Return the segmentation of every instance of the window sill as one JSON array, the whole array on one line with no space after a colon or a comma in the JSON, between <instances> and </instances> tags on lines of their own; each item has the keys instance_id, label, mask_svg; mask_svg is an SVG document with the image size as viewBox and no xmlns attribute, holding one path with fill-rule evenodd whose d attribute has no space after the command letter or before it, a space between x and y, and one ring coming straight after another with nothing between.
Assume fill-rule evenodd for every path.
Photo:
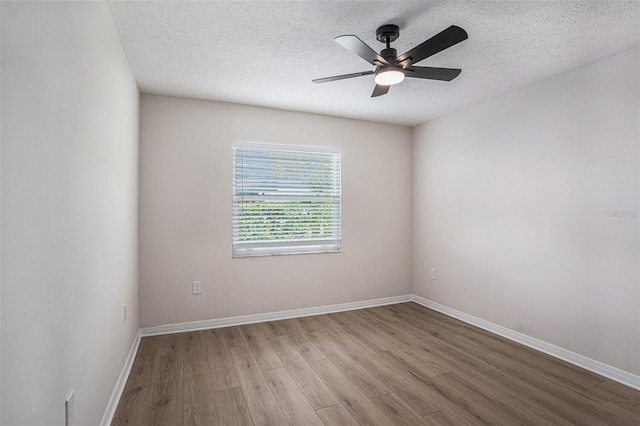
<instances>
[{"instance_id":1,"label":"window sill","mask_svg":"<svg viewBox=\"0 0 640 426\"><path fill-rule=\"evenodd\" d=\"M341 242L339 241L312 242L308 241L295 243L291 242L283 243L259 244L254 243L234 245L232 252L232 258L253 257L290 255L306 254L337 253L341 253Z\"/></svg>"},{"instance_id":2,"label":"window sill","mask_svg":"<svg viewBox=\"0 0 640 426\"><path fill-rule=\"evenodd\" d=\"M271 253L262 253L240 254L233 254L231 258L244 258L255 257L278 256L301 255L309 254L313 254L336 253L340 253L343 251L341 250L329 250L307 251L293 252Z\"/></svg>"}]
</instances>

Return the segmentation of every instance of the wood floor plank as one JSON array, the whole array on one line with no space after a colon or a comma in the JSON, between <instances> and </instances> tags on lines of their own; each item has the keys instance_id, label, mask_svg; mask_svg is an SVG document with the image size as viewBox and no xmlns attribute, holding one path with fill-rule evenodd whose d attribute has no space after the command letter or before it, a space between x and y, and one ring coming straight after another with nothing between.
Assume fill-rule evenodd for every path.
<instances>
[{"instance_id":1,"label":"wood floor plank","mask_svg":"<svg viewBox=\"0 0 640 426\"><path fill-rule=\"evenodd\" d=\"M184 350L183 367L185 377L204 375L209 375L209 364L204 339L204 332L198 331L197 332L185 333L183 338Z\"/></svg>"},{"instance_id":2,"label":"wood floor plank","mask_svg":"<svg viewBox=\"0 0 640 426\"><path fill-rule=\"evenodd\" d=\"M615 414L608 412L604 406L586 398L555 383L551 382L529 371L491 354L483 356L486 360L498 368L485 374L504 386L512 389L531 402L549 407L553 412L564 419L582 424L590 424L599 425L616 424L620 425L629 424L624 419L616 418Z\"/></svg>"},{"instance_id":3,"label":"wood floor plank","mask_svg":"<svg viewBox=\"0 0 640 426\"><path fill-rule=\"evenodd\" d=\"M199 425L214 426L218 424L218 419L212 386L211 385L211 379L209 374L195 376L185 376L184 381L184 420L186 425Z\"/></svg>"},{"instance_id":4,"label":"wood floor plank","mask_svg":"<svg viewBox=\"0 0 640 426\"><path fill-rule=\"evenodd\" d=\"M545 406L535 405L530 404L524 401L517 394L483 374L467 369L460 373L454 372L452 376L458 387L463 387L473 392L482 396L485 405L492 403L501 411L505 412L518 419L524 424L565 425L567 424L566 420L556 414Z\"/></svg>"},{"instance_id":5,"label":"wood floor plank","mask_svg":"<svg viewBox=\"0 0 640 426\"><path fill-rule=\"evenodd\" d=\"M424 346L428 342L432 341L438 337L438 333L442 331L437 325L432 324L424 325L424 323L410 322L406 319L394 319L396 320L391 320L386 323L388 326L399 332L403 332L411 336L415 339L422 343L418 347ZM482 354L486 353L483 348Z\"/></svg>"},{"instance_id":6,"label":"wood floor plank","mask_svg":"<svg viewBox=\"0 0 640 426\"><path fill-rule=\"evenodd\" d=\"M386 364L378 358L368 352L368 349L359 343L350 339L346 339L339 342L340 348L350 356L373 375L394 393L405 400L417 412L422 416L431 413L438 411L445 407L430 396L422 380L415 377L412 373L408 372L403 368L396 370L393 365Z\"/></svg>"},{"instance_id":7,"label":"wood floor plank","mask_svg":"<svg viewBox=\"0 0 640 426\"><path fill-rule=\"evenodd\" d=\"M172 354L181 360L183 355L184 349L183 341L185 333L172 333L167 335L158 336L158 346L157 350L159 354Z\"/></svg>"},{"instance_id":8,"label":"wood floor plank","mask_svg":"<svg viewBox=\"0 0 640 426\"><path fill-rule=\"evenodd\" d=\"M617 395L616 398L604 404L604 408L623 418L634 421L638 424L640 424L640 391L633 389L610 380L606 381L598 386Z\"/></svg>"},{"instance_id":9,"label":"wood floor plank","mask_svg":"<svg viewBox=\"0 0 640 426\"><path fill-rule=\"evenodd\" d=\"M325 355L317 348L307 334L297 334L289 337L292 342L300 354L307 362L319 360L324 359Z\"/></svg>"},{"instance_id":10,"label":"wood floor plank","mask_svg":"<svg viewBox=\"0 0 640 426\"><path fill-rule=\"evenodd\" d=\"M386 305L378 307L378 309L384 310L388 312L389 312L389 314L394 316L394 317L401 313L401 307L403 303L399 304L396 304Z\"/></svg>"},{"instance_id":11,"label":"wood floor plank","mask_svg":"<svg viewBox=\"0 0 640 426\"><path fill-rule=\"evenodd\" d=\"M180 333L165 335L159 340L158 359L154 376L155 381L153 399L151 409L151 424L163 424L182 425L184 408L183 403L184 392L183 385L183 375L184 335Z\"/></svg>"},{"instance_id":12,"label":"wood floor plank","mask_svg":"<svg viewBox=\"0 0 640 426\"><path fill-rule=\"evenodd\" d=\"M420 329L432 333L442 333L452 335L458 334L461 328L443 321L438 322L425 316L417 315L409 313L404 313L397 318L405 324L411 324Z\"/></svg>"},{"instance_id":13,"label":"wood floor plank","mask_svg":"<svg viewBox=\"0 0 640 426\"><path fill-rule=\"evenodd\" d=\"M139 345L138 351L130 372L127 382L127 386L134 387L148 385L154 381L154 374L156 367L158 351L159 336L153 337L143 337Z\"/></svg>"},{"instance_id":14,"label":"wood floor plank","mask_svg":"<svg viewBox=\"0 0 640 426\"><path fill-rule=\"evenodd\" d=\"M412 405L420 415L428 414L446 407L467 410L466 406L458 404L461 398L451 393L446 381L441 378L453 374L451 373L439 374L435 371L420 367L414 358L402 356L400 351L389 351L373 354L389 372L393 372L395 376L388 377L385 383L397 394L408 400L413 397ZM409 388L421 390L419 396L414 395L402 395ZM477 413L467 411L460 415L468 417L477 417ZM397 389L388 385L395 380L403 380L397 384ZM484 417L495 420L492 416L487 416L488 411L484 413ZM506 418L511 417L505 413ZM422 406L418 405L421 401Z\"/></svg>"},{"instance_id":15,"label":"wood floor plank","mask_svg":"<svg viewBox=\"0 0 640 426\"><path fill-rule=\"evenodd\" d=\"M262 371L270 369L283 367L283 364L265 337L261 334L254 333L249 329L243 327L242 330L246 341L257 361Z\"/></svg>"},{"instance_id":16,"label":"wood floor plank","mask_svg":"<svg viewBox=\"0 0 640 426\"><path fill-rule=\"evenodd\" d=\"M263 335L267 339L281 335L278 331L275 326L275 322L259 322L261 323L250 324L244 327L249 327L254 328L256 332Z\"/></svg>"},{"instance_id":17,"label":"wood floor plank","mask_svg":"<svg viewBox=\"0 0 640 426\"><path fill-rule=\"evenodd\" d=\"M271 324L277 332L278 336L290 336L295 334L304 333L304 330L294 321L290 319L285 319L287 320L282 320L270 322L267 324Z\"/></svg>"},{"instance_id":18,"label":"wood floor plank","mask_svg":"<svg viewBox=\"0 0 640 426\"><path fill-rule=\"evenodd\" d=\"M224 346L228 349L235 347L238 347L246 345L246 341L243 334L242 334L240 326L234 326L230 327L226 327L220 329Z\"/></svg>"},{"instance_id":19,"label":"wood floor plank","mask_svg":"<svg viewBox=\"0 0 640 426\"><path fill-rule=\"evenodd\" d=\"M350 337L345 332L341 325L335 321L331 319L329 315L323 315L316 318L321 327L321 331L325 331L333 338L337 340L346 338Z\"/></svg>"},{"instance_id":20,"label":"wood floor plank","mask_svg":"<svg viewBox=\"0 0 640 426\"><path fill-rule=\"evenodd\" d=\"M238 378L236 369L232 361L230 352L226 348L223 351L209 356L209 364L212 381L212 387L214 391L232 388L240 385Z\"/></svg>"},{"instance_id":21,"label":"wood floor plank","mask_svg":"<svg viewBox=\"0 0 640 426\"><path fill-rule=\"evenodd\" d=\"M212 381L212 389L215 391L239 387L240 385L235 367L232 361L230 353L223 343L221 329L206 330L203 334L203 340L205 345L210 373Z\"/></svg>"},{"instance_id":22,"label":"wood floor plank","mask_svg":"<svg viewBox=\"0 0 640 426\"><path fill-rule=\"evenodd\" d=\"M427 325L437 327L438 330L446 331L452 333L456 333L463 329L466 324L460 321L442 314L413 303L405 303L407 304L402 304L398 307L403 311L401 318L414 323L419 323L423 326Z\"/></svg>"},{"instance_id":23,"label":"wood floor plank","mask_svg":"<svg viewBox=\"0 0 640 426\"><path fill-rule=\"evenodd\" d=\"M327 359L323 360L311 362L312 367L332 391L339 399L342 404L358 422L364 425L382 425L393 426L392 421L365 395L343 374Z\"/></svg>"},{"instance_id":24,"label":"wood floor plank","mask_svg":"<svg viewBox=\"0 0 640 426\"><path fill-rule=\"evenodd\" d=\"M422 361L411 353L413 352L398 350L389 350L391 351L381 352L373 355L380 358L388 360L392 359L398 365L403 365L405 369L415 376L424 378L425 382L429 378L448 373L449 371L432 362L420 362Z\"/></svg>"},{"instance_id":25,"label":"wood floor plank","mask_svg":"<svg viewBox=\"0 0 640 426\"><path fill-rule=\"evenodd\" d=\"M355 322L360 322L358 318L352 319L353 315L348 312L341 312L329 314L324 317L327 322L336 334L342 334L346 337L352 337L348 329L348 325Z\"/></svg>"},{"instance_id":26,"label":"wood floor plank","mask_svg":"<svg viewBox=\"0 0 640 426\"><path fill-rule=\"evenodd\" d=\"M364 394L371 398L392 392L384 384L352 358L339 348L337 343L330 339L326 332L316 332L309 335L320 349L342 373L346 375Z\"/></svg>"},{"instance_id":27,"label":"wood floor plank","mask_svg":"<svg viewBox=\"0 0 640 426\"><path fill-rule=\"evenodd\" d=\"M372 402L392 421L394 425L408 426L421 425L427 425L426 420L417 413L397 395L390 393L373 398Z\"/></svg>"},{"instance_id":28,"label":"wood floor plank","mask_svg":"<svg viewBox=\"0 0 640 426\"><path fill-rule=\"evenodd\" d=\"M636 399L629 399L619 396L603 405L603 408L609 413L637 425L640 424L640 402Z\"/></svg>"},{"instance_id":29,"label":"wood floor plank","mask_svg":"<svg viewBox=\"0 0 640 426\"><path fill-rule=\"evenodd\" d=\"M308 317L293 318L292 321L296 323L299 329L301 329L303 333L309 333L323 330L322 324L318 321L317 316L306 316Z\"/></svg>"},{"instance_id":30,"label":"wood floor plank","mask_svg":"<svg viewBox=\"0 0 640 426\"><path fill-rule=\"evenodd\" d=\"M148 409L151 405L153 399L154 385L134 386L130 386L127 384L120 399L112 424L113 426L130 425L146 425L151 423L150 411Z\"/></svg>"},{"instance_id":31,"label":"wood floor plank","mask_svg":"<svg viewBox=\"0 0 640 426\"><path fill-rule=\"evenodd\" d=\"M444 409L434 413L430 414L423 417L427 424L431 426L448 426L471 425L484 425L485 423L479 419L462 419L456 415L454 411L446 409Z\"/></svg>"},{"instance_id":32,"label":"wood floor plank","mask_svg":"<svg viewBox=\"0 0 640 426\"><path fill-rule=\"evenodd\" d=\"M558 381L560 383L569 383L573 386L579 386L582 388L590 388L603 383L606 379L593 373L558 360L550 356L534 350L525 346L507 340L499 336L487 332L483 330L478 329L471 332L465 330L461 334L480 344L489 348L491 352L511 361L519 361L528 368L533 369L537 372ZM600 392L596 398L601 402L605 402L613 398L614 395L604 389L598 389Z\"/></svg>"},{"instance_id":33,"label":"wood floor plank","mask_svg":"<svg viewBox=\"0 0 640 426\"><path fill-rule=\"evenodd\" d=\"M392 320L383 323L383 327L388 333L393 333L401 338L406 346L413 348L422 347L425 343L423 337L418 333L412 332L417 328L412 324L408 324L408 323L396 320Z\"/></svg>"},{"instance_id":34,"label":"wood floor plank","mask_svg":"<svg viewBox=\"0 0 640 426\"><path fill-rule=\"evenodd\" d=\"M361 426L357 421L342 404L338 404L333 406L327 407L316 411L325 426Z\"/></svg>"},{"instance_id":35,"label":"wood floor plank","mask_svg":"<svg viewBox=\"0 0 640 426\"><path fill-rule=\"evenodd\" d=\"M312 367L301 356L291 341L287 336L281 336L269 339L269 341L284 365L311 404L314 409L323 408L340 403L339 401L322 380L317 375Z\"/></svg>"},{"instance_id":36,"label":"wood floor plank","mask_svg":"<svg viewBox=\"0 0 640 426\"><path fill-rule=\"evenodd\" d=\"M260 323L255 323L251 324L246 324L238 327L244 336L248 343L251 343L251 340L259 336L265 337Z\"/></svg>"},{"instance_id":37,"label":"wood floor plank","mask_svg":"<svg viewBox=\"0 0 640 426\"><path fill-rule=\"evenodd\" d=\"M354 323L363 322L363 321L358 314L356 310L347 311L332 313L327 315L327 317L333 320L342 325Z\"/></svg>"},{"instance_id":38,"label":"wood floor plank","mask_svg":"<svg viewBox=\"0 0 640 426\"><path fill-rule=\"evenodd\" d=\"M351 338L363 344L368 347L370 352L374 353L388 350L394 348L394 343L381 334L376 332L372 327L367 324L356 322L352 322L344 325Z\"/></svg>"},{"instance_id":39,"label":"wood floor plank","mask_svg":"<svg viewBox=\"0 0 640 426\"><path fill-rule=\"evenodd\" d=\"M485 373L496 368L481 359L472 357L456 349L445 344L433 343L435 344L429 344L421 348L414 349L407 351L413 355L422 362L435 365L442 370L447 372L474 373L472 372Z\"/></svg>"},{"instance_id":40,"label":"wood floor plank","mask_svg":"<svg viewBox=\"0 0 640 426\"><path fill-rule=\"evenodd\" d=\"M182 365L179 354L168 352L160 355L156 367L154 378L155 383L160 385L169 391L176 387L181 387L183 375Z\"/></svg>"},{"instance_id":41,"label":"wood floor plank","mask_svg":"<svg viewBox=\"0 0 640 426\"><path fill-rule=\"evenodd\" d=\"M373 356L380 361L380 365L385 365L389 371L394 373L411 381L415 381L428 386L432 383L431 378L447 373L415 361L415 358L410 358L408 354L397 351L387 351L374 354Z\"/></svg>"},{"instance_id":42,"label":"wood floor plank","mask_svg":"<svg viewBox=\"0 0 640 426\"><path fill-rule=\"evenodd\" d=\"M613 393L614 394L636 402L640 404L640 390L636 390L611 380L607 380L597 386L601 388Z\"/></svg>"},{"instance_id":43,"label":"wood floor plank","mask_svg":"<svg viewBox=\"0 0 640 426\"><path fill-rule=\"evenodd\" d=\"M393 318L384 322L386 324L397 332L401 332L412 336L417 339L421 339L425 336L430 337L430 334L438 331L437 326L430 326L426 328L419 324L407 321L406 319L401 319L397 317L393 317Z\"/></svg>"},{"instance_id":44,"label":"wood floor plank","mask_svg":"<svg viewBox=\"0 0 640 426\"><path fill-rule=\"evenodd\" d=\"M181 380L176 383L156 383L153 387L153 398L150 410L151 424L156 425L172 425L179 426L184 424L184 391Z\"/></svg>"},{"instance_id":45,"label":"wood floor plank","mask_svg":"<svg viewBox=\"0 0 640 426\"><path fill-rule=\"evenodd\" d=\"M406 309L416 314L425 318L431 322L436 322L448 325L457 329L469 327L467 323L431 309L425 307L414 302L410 302L397 305L401 309Z\"/></svg>"},{"instance_id":46,"label":"wood floor plank","mask_svg":"<svg viewBox=\"0 0 640 426\"><path fill-rule=\"evenodd\" d=\"M599 403L605 403L615 398L615 394L603 388L596 386L605 381L601 377L598 382L594 382L592 378L581 374L574 374L570 367L552 362L545 358L541 358L534 360L528 355L516 357L509 356L508 359L524 368L526 368L548 380L556 382L582 395Z\"/></svg>"},{"instance_id":47,"label":"wood floor plank","mask_svg":"<svg viewBox=\"0 0 640 426\"><path fill-rule=\"evenodd\" d=\"M265 378L248 346L237 346L230 349L232 357L247 404L252 420L255 425L271 425L278 426L286 424L284 416L274 396L270 390Z\"/></svg>"},{"instance_id":48,"label":"wood floor plank","mask_svg":"<svg viewBox=\"0 0 640 426\"><path fill-rule=\"evenodd\" d=\"M273 394L278 402L281 409L290 426L298 425L303 426L322 426L322 422L287 370L283 367L268 370L263 372Z\"/></svg>"},{"instance_id":49,"label":"wood floor plank","mask_svg":"<svg viewBox=\"0 0 640 426\"><path fill-rule=\"evenodd\" d=\"M412 334L407 334L392 326L392 324L377 321L375 322L370 322L371 326L390 339L394 343L393 348L417 348L424 345L424 341Z\"/></svg>"},{"instance_id":50,"label":"wood floor plank","mask_svg":"<svg viewBox=\"0 0 640 426\"><path fill-rule=\"evenodd\" d=\"M242 391L240 387L235 387L233 388L227 389L214 392L214 398L220 426L254 426Z\"/></svg>"},{"instance_id":51,"label":"wood floor plank","mask_svg":"<svg viewBox=\"0 0 640 426\"><path fill-rule=\"evenodd\" d=\"M454 334L438 331L433 331L428 334L432 337L427 337L425 340L437 339L455 348L472 357L476 358L486 354L491 353L490 349L471 340L460 334Z\"/></svg>"},{"instance_id":52,"label":"wood floor plank","mask_svg":"<svg viewBox=\"0 0 640 426\"><path fill-rule=\"evenodd\" d=\"M545 406L558 416L566 420L569 424L588 425L602 425L606 424L598 419L594 419L587 414L560 399L553 395L546 393L536 386L527 381L517 377L512 376L498 369L485 373L488 377L505 387L511 389L528 402L537 406Z\"/></svg>"},{"instance_id":53,"label":"wood floor plank","mask_svg":"<svg viewBox=\"0 0 640 426\"><path fill-rule=\"evenodd\" d=\"M522 362L518 362L517 360L504 358L502 355L489 354L482 357L489 363L504 371L512 373L516 376L526 379L550 392L560 395L583 406L597 407L602 405L602 391L607 395L612 393L597 386L589 388L574 383L573 386L568 386L565 382L550 379L548 375L541 373L537 368L529 368ZM605 400L610 401L610 397Z\"/></svg>"},{"instance_id":54,"label":"wood floor plank","mask_svg":"<svg viewBox=\"0 0 640 426\"><path fill-rule=\"evenodd\" d=\"M209 329L202 332L203 341L206 349L207 354L215 354L224 352L226 348L223 342L222 337L222 328L217 328L213 329Z\"/></svg>"},{"instance_id":55,"label":"wood floor plank","mask_svg":"<svg viewBox=\"0 0 640 426\"><path fill-rule=\"evenodd\" d=\"M265 336L269 339L280 336L286 335L284 329L280 326L279 321L270 321L262 323L262 327L264 330Z\"/></svg>"},{"instance_id":56,"label":"wood floor plank","mask_svg":"<svg viewBox=\"0 0 640 426\"><path fill-rule=\"evenodd\" d=\"M384 306L378 306L380 307L375 307L367 309L363 309L363 311L368 311L369 314L376 318L380 321L386 323L397 321L397 318Z\"/></svg>"},{"instance_id":57,"label":"wood floor plank","mask_svg":"<svg viewBox=\"0 0 640 426\"><path fill-rule=\"evenodd\" d=\"M417 348L424 345L423 341L414 335L406 333L399 327L393 327L391 323L379 320L376 316L371 314L369 309L365 309L355 311L369 327L373 329L375 333L380 334L390 341L391 347L396 348Z\"/></svg>"},{"instance_id":58,"label":"wood floor plank","mask_svg":"<svg viewBox=\"0 0 640 426\"><path fill-rule=\"evenodd\" d=\"M491 424L520 425L525 424L515 417L494 404L492 400L485 395L467 387L462 386L455 373L446 373L448 374L437 376L432 379L432 388L445 400L446 408L452 409L461 417L468 419L481 419L484 423Z\"/></svg>"}]
</instances>

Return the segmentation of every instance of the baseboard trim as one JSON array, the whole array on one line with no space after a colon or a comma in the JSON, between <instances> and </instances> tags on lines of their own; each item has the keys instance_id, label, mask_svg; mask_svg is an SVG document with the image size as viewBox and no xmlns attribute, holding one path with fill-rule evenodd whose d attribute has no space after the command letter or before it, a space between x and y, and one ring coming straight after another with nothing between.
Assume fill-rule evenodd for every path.
<instances>
[{"instance_id":1,"label":"baseboard trim","mask_svg":"<svg viewBox=\"0 0 640 426\"><path fill-rule=\"evenodd\" d=\"M640 390L640 376L625 371L560 347L523 334L502 326L465 313L422 297L416 295L412 295L411 300L416 303L467 323L552 356L632 388Z\"/></svg>"},{"instance_id":2,"label":"baseboard trim","mask_svg":"<svg viewBox=\"0 0 640 426\"><path fill-rule=\"evenodd\" d=\"M123 367L102 417L100 424L102 426L109 426L112 422L126 383L133 365L141 340L141 331L139 329L129 351Z\"/></svg>"},{"instance_id":3,"label":"baseboard trim","mask_svg":"<svg viewBox=\"0 0 640 426\"><path fill-rule=\"evenodd\" d=\"M412 295L403 295L390 297L329 305L275 312L231 317L200 321L187 322L150 327L141 329L141 336L149 336L193 331L216 328L271 321L339 312L407 302L412 301Z\"/></svg>"}]
</instances>

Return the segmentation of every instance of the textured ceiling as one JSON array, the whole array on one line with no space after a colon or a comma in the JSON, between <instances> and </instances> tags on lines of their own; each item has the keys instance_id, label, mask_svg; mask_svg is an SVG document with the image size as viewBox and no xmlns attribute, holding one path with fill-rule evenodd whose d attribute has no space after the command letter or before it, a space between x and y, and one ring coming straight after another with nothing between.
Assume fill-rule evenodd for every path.
<instances>
[{"instance_id":1,"label":"textured ceiling","mask_svg":"<svg viewBox=\"0 0 640 426\"><path fill-rule=\"evenodd\" d=\"M590 63L640 44L640 1L593 1L185 1L110 1L109 5L141 92L230 102L408 125L412 126ZM375 38L376 27L388 23L400 25L400 38L392 44L401 54L451 25L462 26L469 35L469 39L419 63L423 66L462 68L462 74L451 82L408 79L393 88L385 96L370 98L374 85L372 75L316 85L311 79L374 69L369 64L332 40L338 35L355 34L377 51L384 47Z\"/></svg>"}]
</instances>

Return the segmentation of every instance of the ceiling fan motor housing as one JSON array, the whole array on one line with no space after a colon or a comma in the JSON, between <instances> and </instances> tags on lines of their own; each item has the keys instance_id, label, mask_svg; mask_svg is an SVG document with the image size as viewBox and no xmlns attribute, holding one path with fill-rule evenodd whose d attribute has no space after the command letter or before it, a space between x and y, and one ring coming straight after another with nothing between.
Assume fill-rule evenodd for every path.
<instances>
[{"instance_id":1,"label":"ceiling fan motor housing","mask_svg":"<svg viewBox=\"0 0 640 426\"><path fill-rule=\"evenodd\" d=\"M391 66L395 66L396 63L397 51L395 48L385 48L387 49L383 49L380 53L380 56L386 60Z\"/></svg>"}]
</instances>

